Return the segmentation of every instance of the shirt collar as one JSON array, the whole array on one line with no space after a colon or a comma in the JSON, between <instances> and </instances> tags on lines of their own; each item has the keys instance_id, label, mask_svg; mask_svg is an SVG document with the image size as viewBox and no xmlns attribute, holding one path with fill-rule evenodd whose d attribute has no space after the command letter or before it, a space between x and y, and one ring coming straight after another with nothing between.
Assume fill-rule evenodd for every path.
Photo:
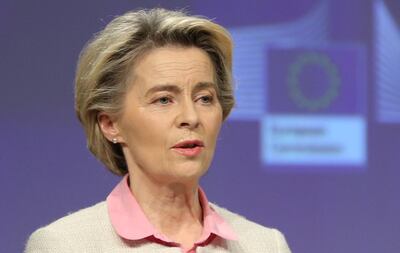
<instances>
[{"instance_id":1,"label":"shirt collar","mask_svg":"<svg viewBox=\"0 0 400 253\"><path fill-rule=\"evenodd\" d=\"M112 225L119 236L129 240L137 240L152 236L164 241L170 242L166 237L160 234L147 218L131 191L128 184L128 175L126 175L108 196L106 201L109 215ZM237 236L226 221L212 209L203 190L199 186L199 198L203 213L203 231L198 243L206 241L212 233L227 240L237 240Z\"/></svg>"}]
</instances>

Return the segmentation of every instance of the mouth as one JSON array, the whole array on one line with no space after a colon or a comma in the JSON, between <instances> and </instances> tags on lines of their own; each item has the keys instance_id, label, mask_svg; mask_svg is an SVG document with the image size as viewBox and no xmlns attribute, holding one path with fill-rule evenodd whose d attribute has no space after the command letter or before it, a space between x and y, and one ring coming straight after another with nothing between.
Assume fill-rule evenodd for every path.
<instances>
[{"instance_id":1,"label":"mouth","mask_svg":"<svg viewBox=\"0 0 400 253\"><path fill-rule=\"evenodd\" d=\"M172 147L172 150L176 151L178 154L189 157L193 157L199 155L202 151L204 147L204 143L202 141L198 140L187 140L178 143Z\"/></svg>"}]
</instances>

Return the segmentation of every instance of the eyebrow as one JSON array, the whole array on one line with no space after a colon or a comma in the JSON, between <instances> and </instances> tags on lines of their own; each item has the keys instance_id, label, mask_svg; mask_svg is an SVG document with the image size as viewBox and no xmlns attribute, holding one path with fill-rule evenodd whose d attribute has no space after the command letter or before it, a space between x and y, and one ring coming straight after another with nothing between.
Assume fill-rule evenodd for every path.
<instances>
[{"instance_id":1,"label":"eyebrow","mask_svg":"<svg viewBox=\"0 0 400 253\"><path fill-rule=\"evenodd\" d=\"M163 91L171 91L169 92L177 93L181 92L181 88L179 86L172 84L170 84L166 83L168 84L163 84L157 85L149 89L145 94L145 96L147 96L153 93ZM196 84L193 90L193 92L196 92L200 90L207 89L211 88L216 90L216 86L214 83L210 82L200 82Z\"/></svg>"}]
</instances>

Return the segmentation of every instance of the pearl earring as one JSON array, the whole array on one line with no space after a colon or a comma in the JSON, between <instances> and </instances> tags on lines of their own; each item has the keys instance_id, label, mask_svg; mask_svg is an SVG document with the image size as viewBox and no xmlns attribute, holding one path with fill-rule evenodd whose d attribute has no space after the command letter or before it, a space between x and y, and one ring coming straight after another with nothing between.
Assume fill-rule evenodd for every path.
<instances>
[{"instance_id":1,"label":"pearl earring","mask_svg":"<svg viewBox=\"0 0 400 253\"><path fill-rule=\"evenodd\" d=\"M116 144L117 142L118 144L117 138L113 138L112 141L112 143Z\"/></svg>"}]
</instances>

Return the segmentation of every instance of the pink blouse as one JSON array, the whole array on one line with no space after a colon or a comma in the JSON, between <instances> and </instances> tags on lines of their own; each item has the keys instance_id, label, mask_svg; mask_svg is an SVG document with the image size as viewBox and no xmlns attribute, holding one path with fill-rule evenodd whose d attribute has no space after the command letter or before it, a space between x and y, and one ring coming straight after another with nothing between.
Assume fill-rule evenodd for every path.
<instances>
[{"instance_id":1,"label":"pink blouse","mask_svg":"<svg viewBox=\"0 0 400 253\"><path fill-rule=\"evenodd\" d=\"M172 241L158 231L149 221L134 196L131 192L128 183L128 175L126 175L107 197L107 206L112 225L118 235L128 240L136 240L145 239L150 241L148 242L159 243L171 247L180 247L183 253L195 253L197 246L204 246L211 243L212 239L216 236L229 240L237 240L237 236L227 223L211 208L203 190L199 187L199 198L203 213L203 229L202 234L196 243L189 249L185 249L178 243Z\"/></svg>"}]
</instances>

